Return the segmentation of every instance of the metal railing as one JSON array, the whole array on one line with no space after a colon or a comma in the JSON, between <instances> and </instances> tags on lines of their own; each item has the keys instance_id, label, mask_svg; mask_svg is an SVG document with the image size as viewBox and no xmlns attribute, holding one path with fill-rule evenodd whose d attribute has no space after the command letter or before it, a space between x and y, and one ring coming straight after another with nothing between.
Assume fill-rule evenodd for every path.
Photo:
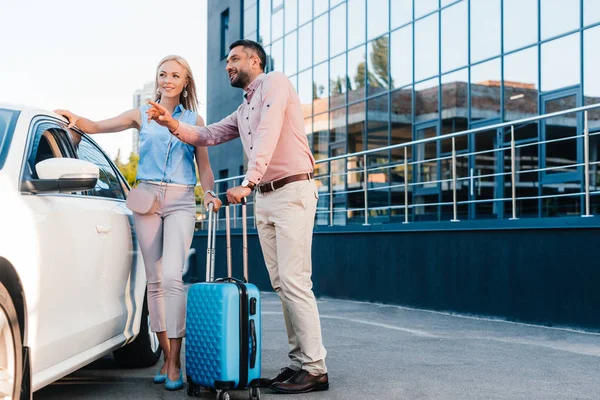
<instances>
[{"instance_id":1,"label":"metal railing","mask_svg":"<svg viewBox=\"0 0 600 400\"><path fill-rule=\"evenodd\" d=\"M600 109L600 104L589 105L503 123L495 124L448 134L318 160L316 164L326 166L326 173L315 176L321 198L329 198L327 202L319 200L316 217L320 225L335 225L334 215L345 214L345 224L353 213L364 213L363 225L370 225L370 213L385 212L391 215L392 211L403 210L403 224L411 223L410 212L436 206L437 214L441 215L440 207L452 207L451 222L459 222L459 206L493 203L508 203L512 206L509 221L518 219L518 201L584 196L581 217L591 217L590 196L600 194L600 174L596 180L591 191L590 167L599 165L600 161L590 161L590 137L600 135L600 131L590 135L589 110ZM541 167L545 162L542 146L559 143L564 146L568 141L575 141L574 148L578 148L577 140L583 140L583 162L553 158L556 163L563 162L557 166ZM502 130L502 137L510 131L510 139L508 143L503 139L491 149L457 152L456 139L465 136L470 136ZM548 140L539 140L540 127L538 123L569 114L575 114L575 134ZM479 182L478 188L483 188L482 179L510 179L510 197L503 195L484 199L476 199L474 195L475 179ZM395 204L391 201L386 205L369 207L369 193L385 191L403 192L403 204ZM409 158L408 151L413 155L424 152L418 148L429 143L436 143L451 139L451 151L449 155L440 155L438 150L435 157L427 158L420 156ZM475 157L481 157L493 162L494 173L473 175L472 167L468 176L458 176L456 167L473 166ZM536 167L519 171L517 152L531 146L538 146ZM544 173L572 171L574 167L579 172L581 167L583 178L552 182L539 179ZM403 159L398 162L378 164L369 168L369 156L388 152L384 158L390 159L392 150L403 149ZM360 192L364 205L357 207L335 207L334 197L342 195L350 196ZM215 190L220 196L227 188L241 184L244 175L215 180ZM519 141L515 140L515 130L534 123L538 132L538 136ZM376 172L388 172L387 185L369 187L369 177ZM558 185L560 189L579 189L575 192L546 195L540 193L542 187L552 187ZM538 188L538 194L533 196L517 196L518 185ZM422 180L419 174L415 175L415 169L430 167L434 163L432 179ZM398 168L402 170L402 183L392 184L389 171ZM419 202L428 196L417 192L429 187L433 196L438 195L438 202ZM466 186L469 190L469 200L458 200L457 186ZM346 159L345 172L333 173L332 163ZM452 201L441 201L442 193L447 190L441 187L450 187L452 192ZM343 189L334 189L333 178L344 177ZM237 207L232 207L233 227L236 228L239 221ZM254 199L249 199L250 215L255 227ZM362 174L362 180L349 183L347 176ZM537 178L522 182L520 178L528 174L537 174ZM506 153L510 154L510 171L506 171ZM577 120L582 117L583 121L581 133ZM441 165L448 162L450 166L445 171ZM349 160L358 167L349 167ZM574 126L557 124L570 129ZM217 229L221 229L219 223L220 217L217 221ZM542 213L538 202L538 214ZM502 191L507 186L503 182ZM600 122L595 128L600 129ZM201 230L206 227L201 223Z\"/></svg>"}]
</instances>

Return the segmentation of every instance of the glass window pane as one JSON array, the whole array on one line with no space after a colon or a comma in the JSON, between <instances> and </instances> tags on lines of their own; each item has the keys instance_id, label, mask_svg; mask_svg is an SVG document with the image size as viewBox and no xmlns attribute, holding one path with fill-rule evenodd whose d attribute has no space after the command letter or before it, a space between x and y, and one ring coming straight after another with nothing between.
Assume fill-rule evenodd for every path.
<instances>
[{"instance_id":1,"label":"glass window pane","mask_svg":"<svg viewBox=\"0 0 600 400\"><path fill-rule=\"evenodd\" d=\"M281 6L283 4L283 0L272 0L272 9L274 10Z\"/></svg>"},{"instance_id":2,"label":"glass window pane","mask_svg":"<svg viewBox=\"0 0 600 400\"><path fill-rule=\"evenodd\" d=\"M391 29L401 26L412 21L413 7L412 0L391 0Z\"/></svg>"},{"instance_id":3,"label":"glass window pane","mask_svg":"<svg viewBox=\"0 0 600 400\"><path fill-rule=\"evenodd\" d=\"M503 4L504 8L504 51L510 51L537 42L538 34L538 0L504 0Z\"/></svg>"},{"instance_id":4,"label":"glass window pane","mask_svg":"<svg viewBox=\"0 0 600 400\"><path fill-rule=\"evenodd\" d=\"M416 22L415 27L415 80L417 81L439 74L438 64L439 48L438 34L439 30L438 20L439 14L437 13Z\"/></svg>"},{"instance_id":5,"label":"glass window pane","mask_svg":"<svg viewBox=\"0 0 600 400\"><path fill-rule=\"evenodd\" d=\"M259 42L264 45L270 44L270 35L271 9L269 0L260 0L259 7L260 5L259 24Z\"/></svg>"},{"instance_id":6,"label":"glass window pane","mask_svg":"<svg viewBox=\"0 0 600 400\"><path fill-rule=\"evenodd\" d=\"M391 145L394 145L412 141L412 86L392 92L391 97ZM392 162L404 161L404 148L399 148L391 150L392 156ZM392 182L403 182L403 168L392 170ZM411 148L407 148L407 158L412 157ZM397 176L396 180L393 176Z\"/></svg>"},{"instance_id":7,"label":"glass window pane","mask_svg":"<svg viewBox=\"0 0 600 400\"><path fill-rule=\"evenodd\" d=\"M330 107L335 108L346 103L346 88L347 84L346 67L346 54L344 54L332 59L330 62Z\"/></svg>"},{"instance_id":8,"label":"glass window pane","mask_svg":"<svg viewBox=\"0 0 600 400\"><path fill-rule=\"evenodd\" d=\"M299 70L303 70L312 65L312 23L310 23L299 29L298 58Z\"/></svg>"},{"instance_id":9,"label":"glass window pane","mask_svg":"<svg viewBox=\"0 0 600 400\"><path fill-rule=\"evenodd\" d=\"M365 150L363 140L365 129L365 103L362 102L348 107L348 132L347 136L348 146L348 153L354 153Z\"/></svg>"},{"instance_id":10,"label":"glass window pane","mask_svg":"<svg viewBox=\"0 0 600 400\"><path fill-rule=\"evenodd\" d=\"M293 32L285 37L285 74L289 76L295 74L297 71L297 32Z\"/></svg>"},{"instance_id":11,"label":"glass window pane","mask_svg":"<svg viewBox=\"0 0 600 400\"><path fill-rule=\"evenodd\" d=\"M571 113L542 121L542 131L548 141L566 138L572 138L572 139L544 144L546 168L560 167L552 170L545 171L545 175L553 175L570 172L577 172L577 154L577 142L573 139L577 134L577 113ZM550 113L575 108L578 104L576 95L571 95L546 101L545 106L544 113Z\"/></svg>"},{"instance_id":12,"label":"glass window pane","mask_svg":"<svg viewBox=\"0 0 600 400\"><path fill-rule=\"evenodd\" d=\"M504 61L504 94L505 120L513 120L525 118L537 115L538 111L538 49L537 46L505 56Z\"/></svg>"},{"instance_id":13,"label":"glass window pane","mask_svg":"<svg viewBox=\"0 0 600 400\"><path fill-rule=\"evenodd\" d=\"M313 142L313 153L315 160L319 160L324 159L328 157L328 149L329 145L328 140L329 133L328 133L327 129L322 130L318 130L316 123L314 127Z\"/></svg>"},{"instance_id":14,"label":"glass window pane","mask_svg":"<svg viewBox=\"0 0 600 400\"><path fill-rule=\"evenodd\" d=\"M330 8L332 8L336 6L336 5L341 3L345 1L346 0L330 0Z\"/></svg>"},{"instance_id":15,"label":"glass window pane","mask_svg":"<svg viewBox=\"0 0 600 400\"><path fill-rule=\"evenodd\" d=\"M501 87L501 63L499 58L471 67L471 120L495 118L500 117Z\"/></svg>"},{"instance_id":16,"label":"glass window pane","mask_svg":"<svg viewBox=\"0 0 600 400\"><path fill-rule=\"evenodd\" d=\"M325 112L314 116L313 121L313 128L315 132L319 131L320 132L328 132L329 124L329 114ZM322 145L328 143L328 138L322 137L319 139Z\"/></svg>"},{"instance_id":17,"label":"glass window pane","mask_svg":"<svg viewBox=\"0 0 600 400\"><path fill-rule=\"evenodd\" d=\"M346 127L347 129L346 120L346 108L342 108L331 112L330 113L329 121L330 125L330 139L331 143L340 142L346 140Z\"/></svg>"},{"instance_id":18,"label":"glass window pane","mask_svg":"<svg viewBox=\"0 0 600 400\"><path fill-rule=\"evenodd\" d=\"M298 16L297 12L298 8L298 0L285 0L285 32L287 33L293 31L297 26L297 22Z\"/></svg>"},{"instance_id":19,"label":"glass window pane","mask_svg":"<svg viewBox=\"0 0 600 400\"><path fill-rule=\"evenodd\" d=\"M269 44L268 46L264 46L264 48L266 55L266 61L265 72L270 72L271 70L272 59L271 58L271 47Z\"/></svg>"},{"instance_id":20,"label":"glass window pane","mask_svg":"<svg viewBox=\"0 0 600 400\"><path fill-rule=\"evenodd\" d=\"M413 43L412 36L412 26L410 25L395 31L391 33L391 78L390 87L393 88L406 86L412 83L413 67L413 54L412 47Z\"/></svg>"},{"instance_id":21,"label":"glass window pane","mask_svg":"<svg viewBox=\"0 0 600 400\"><path fill-rule=\"evenodd\" d=\"M330 55L334 56L346 50L346 5L344 4L330 11L330 22L331 26L335 28L330 31L331 40L330 45Z\"/></svg>"},{"instance_id":22,"label":"glass window pane","mask_svg":"<svg viewBox=\"0 0 600 400\"><path fill-rule=\"evenodd\" d=\"M305 118L312 115L313 92L312 77L312 68L303 72L298 75L298 93L299 97L304 113Z\"/></svg>"},{"instance_id":23,"label":"glass window pane","mask_svg":"<svg viewBox=\"0 0 600 400\"><path fill-rule=\"evenodd\" d=\"M415 85L415 117L417 122L437 119L439 115L438 108L439 83L438 78L435 78Z\"/></svg>"},{"instance_id":24,"label":"glass window pane","mask_svg":"<svg viewBox=\"0 0 600 400\"><path fill-rule=\"evenodd\" d=\"M271 46L271 71L278 71L283 72L283 40L279 40Z\"/></svg>"},{"instance_id":25,"label":"glass window pane","mask_svg":"<svg viewBox=\"0 0 600 400\"><path fill-rule=\"evenodd\" d=\"M367 12L368 20L367 24L368 36L368 40L375 38L387 32L388 32L389 8L388 0L370 0L367 2L368 8Z\"/></svg>"},{"instance_id":26,"label":"glass window pane","mask_svg":"<svg viewBox=\"0 0 600 400\"><path fill-rule=\"evenodd\" d=\"M348 26L352 28L348 30L348 48L352 48L365 41L365 0L348 0Z\"/></svg>"},{"instance_id":27,"label":"glass window pane","mask_svg":"<svg viewBox=\"0 0 600 400\"><path fill-rule=\"evenodd\" d=\"M468 118L468 69L466 68L461 70L448 74L442 76L441 80L442 84L442 114L444 119L463 119L466 121Z\"/></svg>"},{"instance_id":28,"label":"glass window pane","mask_svg":"<svg viewBox=\"0 0 600 400\"><path fill-rule=\"evenodd\" d=\"M580 0L540 0L540 4L541 34L542 40L580 28Z\"/></svg>"},{"instance_id":29,"label":"glass window pane","mask_svg":"<svg viewBox=\"0 0 600 400\"><path fill-rule=\"evenodd\" d=\"M301 0L302 2L300 7L299 8L299 25L301 25L307 22L313 18L312 1L313 0Z\"/></svg>"},{"instance_id":30,"label":"glass window pane","mask_svg":"<svg viewBox=\"0 0 600 400\"><path fill-rule=\"evenodd\" d=\"M500 0L471 0L471 62L475 62L495 56L500 54L501 36L501 23L500 19L501 15L501 4Z\"/></svg>"},{"instance_id":31,"label":"glass window pane","mask_svg":"<svg viewBox=\"0 0 600 400\"><path fill-rule=\"evenodd\" d=\"M541 51L541 91L548 91L579 84L580 82L580 44L579 33L578 33L542 44Z\"/></svg>"},{"instance_id":32,"label":"glass window pane","mask_svg":"<svg viewBox=\"0 0 600 400\"><path fill-rule=\"evenodd\" d=\"M250 33L257 31L257 8L255 4L244 11L244 36L246 37L250 35Z\"/></svg>"},{"instance_id":33,"label":"glass window pane","mask_svg":"<svg viewBox=\"0 0 600 400\"><path fill-rule=\"evenodd\" d=\"M442 72L452 70L467 65L468 61L468 33L467 10L467 2L461 2L446 9L442 10L441 22L442 26Z\"/></svg>"},{"instance_id":34,"label":"glass window pane","mask_svg":"<svg viewBox=\"0 0 600 400\"><path fill-rule=\"evenodd\" d=\"M441 0L441 6L443 7L452 3L456 2L458 0ZM459 0L461 1L463 0Z\"/></svg>"},{"instance_id":35,"label":"glass window pane","mask_svg":"<svg viewBox=\"0 0 600 400\"><path fill-rule=\"evenodd\" d=\"M329 47L328 39L329 35L328 22L328 15L326 14L314 20L314 63L316 64L322 62L328 58L328 45Z\"/></svg>"},{"instance_id":36,"label":"glass window pane","mask_svg":"<svg viewBox=\"0 0 600 400\"><path fill-rule=\"evenodd\" d=\"M314 67L314 74L313 78L314 82L313 89L314 92L313 97L314 100L313 111L314 114L318 114L327 111L329 108L329 90L328 67L328 62L326 62Z\"/></svg>"},{"instance_id":37,"label":"glass window pane","mask_svg":"<svg viewBox=\"0 0 600 400\"><path fill-rule=\"evenodd\" d=\"M417 18L438 9L438 0L416 0L415 3L415 18Z\"/></svg>"},{"instance_id":38,"label":"glass window pane","mask_svg":"<svg viewBox=\"0 0 600 400\"><path fill-rule=\"evenodd\" d=\"M366 77L365 47L362 46L349 52L348 53L348 83L347 87L348 91L348 103L365 97Z\"/></svg>"},{"instance_id":39,"label":"glass window pane","mask_svg":"<svg viewBox=\"0 0 600 400\"><path fill-rule=\"evenodd\" d=\"M600 53L598 50L598 45L600 42L600 26L584 31L584 101L585 105L600 103L600 74L598 73L600 64ZM600 109L593 109L588 112L589 126L590 130L596 131L600 129Z\"/></svg>"},{"instance_id":40,"label":"glass window pane","mask_svg":"<svg viewBox=\"0 0 600 400\"><path fill-rule=\"evenodd\" d=\"M388 36L383 36L368 43L368 78L369 96L389 89L389 41Z\"/></svg>"},{"instance_id":41,"label":"glass window pane","mask_svg":"<svg viewBox=\"0 0 600 400\"><path fill-rule=\"evenodd\" d=\"M314 3L314 13L315 17L318 16L324 12L329 8L329 1L327 0L316 0Z\"/></svg>"},{"instance_id":42,"label":"glass window pane","mask_svg":"<svg viewBox=\"0 0 600 400\"><path fill-rule=\"evenodd\" d=\"M280 10L273 14L272 17L272 40L274 41L283 36L283 9L280 9Z\"/></svg>"},{"instance_id":43,"label":"glass window pane","mask_svg":"<svg viewBox=\"0 0 600 400\"><path fill-rule=\"evenodd\" d=\"M388 96L384 95L370 100L367 103L367 145L368 149L373 149L388 146L388 133L389 117Z\"/></svg>"},{"instance_id":44,"label":"glass window pane","mask_svg":"<svg viewBox=\"0 0 600 400\"><path fill-rule=\"evenodd\" d=\"M600 22L600 2L596 0L584 0L584 25L589 25L595 23Z\"/></svg>"}]
</instances>

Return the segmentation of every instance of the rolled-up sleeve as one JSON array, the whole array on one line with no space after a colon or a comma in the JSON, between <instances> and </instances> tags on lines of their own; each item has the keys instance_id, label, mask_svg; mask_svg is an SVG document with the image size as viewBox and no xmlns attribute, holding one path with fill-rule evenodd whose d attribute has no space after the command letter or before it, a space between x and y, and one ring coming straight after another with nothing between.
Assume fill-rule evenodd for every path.
<instances>
[{"instance_id":1,"label":"rolled-up sleeve","mask_svg":"<svg viewBox=\"0 0 600 400\"><path fill-rule=\"evenodd\" d=\"M213 146L233 140L239 136L239 132L237 122L237 110L219 122L203 127L196 126L181 122L178 128L172 134L185 143L196 146Z\"/></svg>"},{"instance_id":2,"label":"rolled-up sleeve","mask_svg":"<svg viewBox=\"0 0 600 400\"><path fill-rule=\"evenodd\" d=\"M289 80L284 74L272 72L268 77L263 84L261 118L256 133L256 138L249 159L246 179L255 183L259 183L267 169L272 157L280 137L282 129L286 111L290 96L290 91Z\"/></svg>"}]
</instances>

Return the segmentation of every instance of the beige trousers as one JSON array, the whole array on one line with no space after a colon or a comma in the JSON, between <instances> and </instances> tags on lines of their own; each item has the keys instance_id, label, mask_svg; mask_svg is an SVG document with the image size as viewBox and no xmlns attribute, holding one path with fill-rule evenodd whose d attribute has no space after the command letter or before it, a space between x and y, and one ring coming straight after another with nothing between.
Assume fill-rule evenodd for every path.
<instances>
[{"instance_id":1,"label":"beige trousers","mask_svg":"<svg viewBox=\"0 0 600 400\"><path fill-rule=\"evenodd\" d=\"M180 338L185 336L186 299L182 277L184 264L193 239L195 219L195 203L193 186L165 185L161 186L141 182L141 186L159 196L159 207L155 215L141 215L134 212L134 218L137 235L145 266L146 273L150 324L152 332L161 332L166 331L169 338Z\"/></svg>"},{"instance_id":2,"label":"beige trousers","mask_svg":"<svg viewBox=\"0 0 600 400\"><path fill-rule=\"evenodd\" d=\"M325 363L326 351L322 343L321 329L318 309L312 289L312 263L311 256L313 229L317 203L316 186L312 179L290 183L275 191L256 195L256 209L257 229L265 261L273 288L280 297L288 337L289 347L290 367L297 370L301 368L313 374L321 374L327 372Z\"/></svg>"}]
</instances>

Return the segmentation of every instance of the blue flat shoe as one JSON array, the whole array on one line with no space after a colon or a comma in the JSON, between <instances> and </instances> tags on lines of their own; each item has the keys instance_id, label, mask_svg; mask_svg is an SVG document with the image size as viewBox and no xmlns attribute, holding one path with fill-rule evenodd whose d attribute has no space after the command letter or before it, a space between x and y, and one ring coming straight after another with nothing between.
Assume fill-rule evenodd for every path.
<instances>
[{"instance_id":1,"label":"blue flat shoe","mask_svg":"<svg viewBox=\"0 0 600 400\"><path fill-rule=\"evenodd\" d=\"M170 380L167 375L165 385L165 389L170 391L174 391L182 389L184 387L183 376L181 369L180 371L180 375L178 380L174 381Z\"/></svg>"},{"instance_id":2,"label":"blue flat shoe","mask_svg":"<svg viewBox=\"0 0 600 400\"><path fill-rule=\"evenodd\" d=\"M165 382L167 378L167 373L163 374L160 373L160 370L154 377L153 381L157 384L165 383Z\"/></svg>"}]
</instances>

